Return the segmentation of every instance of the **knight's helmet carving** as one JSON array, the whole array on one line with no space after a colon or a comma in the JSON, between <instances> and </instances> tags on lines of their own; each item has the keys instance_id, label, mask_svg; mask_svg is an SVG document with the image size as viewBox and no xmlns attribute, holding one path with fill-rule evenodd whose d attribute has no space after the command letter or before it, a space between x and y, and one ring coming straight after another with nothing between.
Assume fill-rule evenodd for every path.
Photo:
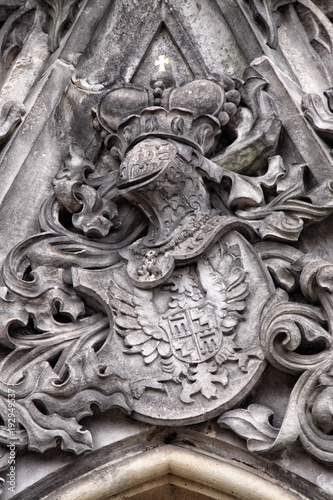
<instances>
[{"instance_id":1,"label":"knight's helmet carving","mask_svg":"<svg viewBox=\"0 0 333 500\"><path fill-rule=\"evenodd\" d=\"M106 146L120 161L124 160L132 148L137 144L149 138L159 138L170 139L191 146L203 155L209 155L214 151L221 133L230 120L235 114L241 98L233 80L226 76L219 81L214 78L208 79L198 79L179 87L175 86L175 80L172 74L163 68L151 77L150 88L128 84L122 86L116 85L104 95L94 113L94 126L99 130ZM124 162L119 170L118 189L126 189L134 182L145 179L159 172L163 167L163 159L167 159L168 152L160 148L157 158L154 149L148 147L141 153L148 155L140 166L130 161Z\"/></svg>"}]
</instances>

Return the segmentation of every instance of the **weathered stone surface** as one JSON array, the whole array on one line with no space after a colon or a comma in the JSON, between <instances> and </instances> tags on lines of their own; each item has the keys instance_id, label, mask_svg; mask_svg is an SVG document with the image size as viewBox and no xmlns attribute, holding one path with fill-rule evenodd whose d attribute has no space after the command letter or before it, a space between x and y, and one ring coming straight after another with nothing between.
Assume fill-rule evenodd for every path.
<instances>
[{"instance_id":1,"label":"weathered stone surface","mask_svg":"<svg viewBox=\"0 0 333 500\"><path fill-rule=\"evenodd\" d=\"M99 466L138 451L139 447L152 447L171 442L223 458L237 460L282 480L296 498L330 498L333 455L332 428L332 261L330 217L333 212L332 165L332 27L329 7L308 0L292 1L165 2L45 0L3 3L0 13L2 43L0 137L1 154L0 193L2 285L0 289L0 461L4 480L14 452L17 462L15 490L4 481L3 498L39 498ZM44 466L36 453L46 453ZM63 473L65 462L73 468ZM75 456L88 451L88 458Z\"/></svg>"}]
</instances>

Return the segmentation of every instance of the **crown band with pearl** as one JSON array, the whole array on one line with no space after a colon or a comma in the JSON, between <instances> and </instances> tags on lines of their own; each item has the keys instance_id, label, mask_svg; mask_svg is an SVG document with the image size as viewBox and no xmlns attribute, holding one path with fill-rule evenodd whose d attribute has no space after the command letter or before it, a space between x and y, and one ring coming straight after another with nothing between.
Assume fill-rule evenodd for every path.
<instances>
[{"instance_id":1,"label":"crown band with pearl","mask_svg":"<svg viewBox=\"0 0 333 500\"><path fill-rule=\"evenodd\" d=\"M101 134L105 139L107 147L117 153L121 160L134 145L148 137L170 138L190 145L205 155L213 151L222 128L235 113L240 100L239 92L234 89L234 83L230 78L226 78L223 84L217 81L201 79L195 80L180 87L175 87L174 77L168 72L164 71L156 73L152 78L151 83L153 90L131 85L113 88L103 97L96 111L94 122L95 127L102 130Z\"/></svg>"}]
</instances>

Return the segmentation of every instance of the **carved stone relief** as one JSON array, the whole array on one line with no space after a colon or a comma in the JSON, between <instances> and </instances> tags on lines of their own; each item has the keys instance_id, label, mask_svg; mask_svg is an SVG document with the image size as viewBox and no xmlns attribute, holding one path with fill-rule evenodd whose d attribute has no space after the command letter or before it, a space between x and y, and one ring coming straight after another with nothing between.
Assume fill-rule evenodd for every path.
<instances>
[{"instance_id":1,"label":"carved stone relief","mask_svg":"<svg viewBox=\"0 0 333 500\"><path fill-rule=\"evenodd\" d=\"M0 88L1 92L0 101L0 147L2 148L20 122L26 111L26 107L23 102L48 55L56 50L59 46L61 38L68 32L78 11L79 0L54 0L2 0L0 4ZM45 36L43 38L42 28L48 35L48 51L44 45ZM22 78L22 66L25 70L25 78Z\"/></svg>"},{"instance_id":2,"label":"carved stone relief","mask_svg":"<svg viewBox=\"0 0 333 500\"><path fill-rule=\"evenodd\" d=\"M278 8L295 3L296 0L247 0L250 7L254 17L256 19L261 23L264 28L267 44L270 47L276 49L278 45L278 38L277 29L282 20L280 18L281 14Z\"/></svg>"},{"instance_id":3,"label":"carved stone relief","mask_svg":"<svg viewBox=\"0 0 333 500\"><path fill-rule=\"evenodd\" d=\"M262 61L248 66L243 73L216 71L213 75L169 4L158 1L151 12L145 12L154 34L151 41L145 32L139 63L138 48L133 49L128 67L119 69L121 56L115 56L113 72L106 81L106 54L98 54L105 66L96 71L96 59L89 53L75 69L66 64L69 79L62 82L64 97L58 101L55 114L60 123L71 95L80 96L81 114L72 105L71 114L85 121L66 120L69 132L56 130L52 139L58 141L59 169L47 187L39 215L40 232L26 238L9 251L3 265L0 292L0 374L0 468L8 467L8 446L14 438L17 448L43 452L58 447L78 455L93 449L92 434L80 424L83 418L93 414L93 404L102 412L118 407L133 419L157 425L174 427L205 422L218 416L217 424L245 439L250 452L273 452L290 448L298 439L307 454L330 465L333 461L332 420L332 321L333 263L301 248L301 234L333 214L333 189L330 179L318 180L308 162L274 96L276 89L260 72ZM255 0L249 2L254 17L264 24L269 50L279 50L278 26L289 8L298 17L313 47L326 37L316 23L310 36L309 20L317 19L306 2L262 2ZM272 422L273 410L267 405L246 402L258 382L262 381L268 365L295 378L280 428ZM50 53L63 48L70 25L84 3L54 0L24 5L45 19ZM326 90L327 107L318 95L303 94L303 126L311 138L317 134L332 148L332 90ZM10 102L3 107L0 118L0 143L5 143L23 117L24 109ZM8 392L15 394L15 425L11 431L7 408ZM110 32L96 31L94 46L111 45ZM171 54L157 54L162 47L170 48ZM21 11L13 2L11 17ZM75 135L81 135L81 141L70 141ZM233 66L243 66L243 59Z\"/></svg>"},{"instance_id":4,"label":"carved stone relief","mask_svg":"<svg viewBox=\"0 0 333 500\"><path fill-rule=\"evenodd\" d=\"M303 97L302 103L305 115L316 132L331 146L333 145L333 127L332 94L332 89L330 88L324 92L325 99L316 94L308 94Z\"/></svg>"},{"instance_id":5,"label":"carved stone relief","mask_svg":"<svg viewBox=\"0 0 333 500\"><path fill-rule=\"evenodd\" d=\"M164 70L153 75L150 89L128 85L113 88L104 95L94 113L94 123L106 148L120 166L101 177L89 177L95 166L75 143L53 182L54 195L45 202L39 219L43 232L23 242L10 252L3 269L1 344L11 350L2 363L4 398L9 389L15 390L17 419L21 426L20 444L43 452L56 444L60 436L63 448L80 453L91 445L88 433L81 430L78 421L90 412L90 404L95 401L102 410L117 405L147 421L170 424L191 423L212 417L235 405L248 393L263 372L266 360L280 369L309 376L309 368L321 368L331 348L330 326L324 316L330 313L330 264L294 252L283 243L254 243L260 240L296 241L304 225L321 219L333 212L333 198L329 182L307 190L303 181L304 165L286 166L277 151L281 125L261 77L250 71L241 83L224 76L220 81L199 79L177 88L172 75ZM309 303L289 302L288 294L298 287ZM238 410L233 410L220 418L220 422L233 426ZM296 352L305 343L318 346L318 353ZM3 435L3 444L12 437ZM321 307L313 306L319 299ZM275 285L269 273L274 273Z\"/></svg>"}]
</instances>

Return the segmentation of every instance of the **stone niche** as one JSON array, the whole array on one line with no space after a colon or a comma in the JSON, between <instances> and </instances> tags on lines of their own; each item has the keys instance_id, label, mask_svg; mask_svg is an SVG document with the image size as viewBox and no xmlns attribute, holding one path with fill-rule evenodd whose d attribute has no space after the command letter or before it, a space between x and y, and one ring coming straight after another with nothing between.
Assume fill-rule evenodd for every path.
<instances>
[{"instance_id":1,"label":"stone niche","mask_svg":"<svg viewBox=\"0 0 333 500\"><path fill-rule=\"evenodd\" d=\"M0 2L0 267L0 483L2 499L192 499L292 499L327 500L333 497L333 305L332 174L333 120L332 5L326 0L146 0L9 0Z\"/></svg>"}]
</instances>

